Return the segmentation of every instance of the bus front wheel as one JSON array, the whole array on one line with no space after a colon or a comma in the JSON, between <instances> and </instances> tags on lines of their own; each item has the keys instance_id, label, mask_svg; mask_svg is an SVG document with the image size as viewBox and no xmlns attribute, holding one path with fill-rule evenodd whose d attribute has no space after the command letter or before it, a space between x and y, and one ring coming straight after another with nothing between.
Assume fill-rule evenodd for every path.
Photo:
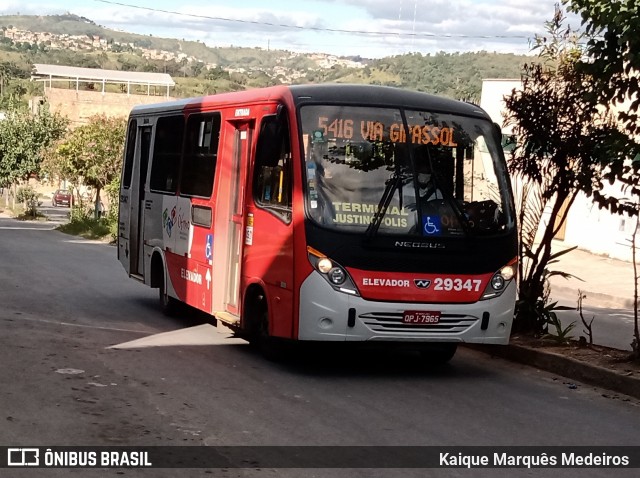
<instances>
[{"instance_id":1,"label":"bus front wheel","mask_svg":"<svg viewBox=\"0 0 640 478\"><path fill-rule=\"evenodd\" d=\"M283 357L283 345L278 339L270 335L268 313L266 306L262 306L257 317L258 321L251 337L250 343L257 348L262 355L267 359L271 361L280 361Z\"/></svg>"}]
</instances>

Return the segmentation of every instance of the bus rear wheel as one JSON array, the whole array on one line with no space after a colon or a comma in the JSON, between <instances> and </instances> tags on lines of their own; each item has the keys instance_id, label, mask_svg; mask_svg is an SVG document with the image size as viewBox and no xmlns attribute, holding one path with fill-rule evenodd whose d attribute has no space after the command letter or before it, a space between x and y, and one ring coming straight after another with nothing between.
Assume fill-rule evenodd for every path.
<instances>
[{"instance_id":1,"label":"bus rear wheel","mask_svg":"<svg viewBox=\"0 0 640 478\"><path fill-rule=\"evenodd\" d=\"M159 291L159 299L160 307L163 313L168 316L175 316L177 313L180 305L179 301L172 297L167 294L166 289L166 283L163 277L160 282Z\"/></svg>"},{"instance_id":2,"label":"bus rear wheel","mask_svg":"<svg viewBox=\"0 0 640 478\"><path fill-rule=\"evenodd\" d=\"M434 343L432 344L426 344L420 349L420 353L425 363L429 365L438 365L448 363L454 356L457 350L457 343Z\"/></svg>"}]
</instances>

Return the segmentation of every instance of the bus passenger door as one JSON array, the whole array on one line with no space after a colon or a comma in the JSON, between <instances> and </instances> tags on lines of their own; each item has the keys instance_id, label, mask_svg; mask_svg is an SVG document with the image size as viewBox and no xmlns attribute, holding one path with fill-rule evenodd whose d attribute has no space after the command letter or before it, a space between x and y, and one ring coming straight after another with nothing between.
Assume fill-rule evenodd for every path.
<instances>
[{"instance_id":1,"label":"bus passenger door","mask_svg":"<svg viewBox=\"0 0 640 478\"><path fill-rule=\"evenodd\" d=\"M218 190L214 231L214 284L220 284L213 290L213 309L215 314L224 321L235 322L239 320L240 310L239 302L240 296L241 261L243 249L243 233L245 209L246 170L251 146L252 126L247 122L235 125L235 129L231 131L233 152L230 158L224 158L223 172Z\"/></svg>"},{"instance_id":2,"label":"bus passenger door","mask_svg":"<svg viewBox=\"0 0 640 478\"><path fill-rule=\"evenodd\" d=\"M139 147L135 158L133 180L131 188L130 204L131 204L129 221L130 239L129 243L130 275L134 275L142 277L144 273L144 256L142 236L142 232L144 229L144 215L145 189L149 160L152 131L152 127L148 126L139 127Z\"/></svg>"},{"instance_id":3,"label":"bus passenger door","mask_svg":"<svg viewBox=\"0 0 640 478\"><path fill-rule=\"evenodd\" d=\"M123 173L121 177L120 193L119 197L118 236L117 252L119 260L127 273L130 273L130 239L131 237L130 222L132 202L132 179L134 168L134 161L136 157L136 152L138 148L138 124L137 119L130 119L128 123L124 158L123 161Z\"/></svg>"},{"instance_id":4,"label":"bus passenger door","mask_svg":"<svg viewBox=\"0 0 640 478\"><path fill-rule=\"evenodd\" d=\"M235 315L239 315L239 306L240 274L243 240L244 213L245 209L244 202L246 179L246 166L248 162L249 148L251 144L251 130L247 124L238 126L235 132L233 162L231 166L231 172L230 216L228 242L228 254L229 260L226 285L225 306L226 311Z\"/></svg>"}]
</instances>

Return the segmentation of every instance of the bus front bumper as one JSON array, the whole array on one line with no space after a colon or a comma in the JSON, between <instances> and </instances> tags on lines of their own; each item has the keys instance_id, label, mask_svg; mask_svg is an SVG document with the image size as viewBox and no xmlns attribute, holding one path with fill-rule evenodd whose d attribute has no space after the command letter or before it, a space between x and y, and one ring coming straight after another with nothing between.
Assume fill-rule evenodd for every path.
<instances>
[{"instance_id":1,"label":"bus front bumper","mask_svg":"<svg viewBox=\"0 0 640 478\"><path fill-rule=\"evenodd\" d=\"M334 290L317 272L313 272L304 282L300 290L299 340L322 341L380 341L403 342L440 342L502 344L508 344L513 319L516 291L516 282L511 280L506 289L499 297L470 304L450 304L398 303L366 300L358 296L354 296ZM436 311L440 313L440 320L435 324L410 324L402 322L405 311Z\"/></svg>"}]
</instances>

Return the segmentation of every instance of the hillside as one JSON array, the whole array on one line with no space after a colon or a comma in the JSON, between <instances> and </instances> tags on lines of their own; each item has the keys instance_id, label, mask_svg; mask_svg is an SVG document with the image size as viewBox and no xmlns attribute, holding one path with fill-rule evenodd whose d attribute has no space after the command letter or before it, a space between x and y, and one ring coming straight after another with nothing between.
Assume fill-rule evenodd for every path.
<instances>
[{"instance_id":1,"label":"hillside","mask_svg":"<svg viewBox=\"0 0 640 478\"><path fill-rule=\"evenodd\" d=\"M135 71L169 72L178 84L174 95L185 96L283 83L332 82L369 83L398 86L456 98L479 99L483 78L518 78L524 61L532 61L531 57L483 52L469 53L406 54L374 60L358 58L339 58L326 54L300 54L282 50L266 50L259 48L212 48L201 42L156 37L107 29L86 18L69 14L53 16L26 16L22 15L0 16L0 75L7 71L14 72L13 76L29 78L32 63L51 63L77 66Z\"/></svg>"}]
</instances>

